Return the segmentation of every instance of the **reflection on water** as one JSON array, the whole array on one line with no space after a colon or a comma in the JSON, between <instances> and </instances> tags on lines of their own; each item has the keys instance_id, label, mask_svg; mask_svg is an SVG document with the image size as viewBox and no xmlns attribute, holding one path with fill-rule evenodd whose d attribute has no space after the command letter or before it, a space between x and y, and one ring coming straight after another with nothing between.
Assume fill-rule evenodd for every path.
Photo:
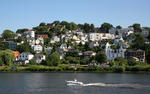
<instances>
[{"instance_id":1,"label":"reflection on water","mask_svg":"<svg viewBox=\"0 0 150 94\"><path fill-rule=\"evenodd\" d=\"M123 74L103 73L0 73L0 94L109 94L135 94L149 94L150 90L150 75L148 74ZM65 80L74 80L72 79L76 78L80 81L84 83L82 86L67 86Z\"/></svg>"}]
</instances>

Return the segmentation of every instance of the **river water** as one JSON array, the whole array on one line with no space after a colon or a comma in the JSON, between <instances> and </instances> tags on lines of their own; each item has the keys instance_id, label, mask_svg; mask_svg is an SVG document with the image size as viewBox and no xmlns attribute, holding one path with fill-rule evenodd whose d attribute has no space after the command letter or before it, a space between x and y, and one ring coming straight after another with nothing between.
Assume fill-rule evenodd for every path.
<instances>
[{"instance_id":1,"label":"river water","mask_svg":"<svg viewBox=\"0 0 150 94\"><path fill-rule=\"evenodd\" d=\"M103 73L0 73L0 94L150 94L150 74L131 74ZM68 86L65 81L68 80L74 80L75 78L78 80L83 82L83 83L88 86L80 86L76 85L72 86ZM91 83L97 84L95 85L91 85ZM104 85L99 84L99 83L103 83Z\"/></svg>"}]
</instances>

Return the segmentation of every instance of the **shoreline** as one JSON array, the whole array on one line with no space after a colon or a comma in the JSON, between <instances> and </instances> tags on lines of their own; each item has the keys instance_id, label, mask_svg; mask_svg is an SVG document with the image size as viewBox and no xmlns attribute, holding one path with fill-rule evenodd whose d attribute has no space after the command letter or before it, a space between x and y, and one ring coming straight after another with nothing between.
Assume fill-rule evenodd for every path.
<instances>
[{"instance_id":1,"label":"shoreline","mask_svg":"<svg viewBox=\"0 0 150 94\"><path fill-rule=\"evenodd\" d=\"M131 71L119 72L115 72L111 71L113 72L109 71L0 71L0 73L114 73L119 74L117 73L122 74L150 74L149 70L148 72L146 71L139 71L135 72Z\"/></svg>"},{"instance_id":2,"label":"shoreline","mask_svg":"<svg viewBox=\"0 0 150 94\"><path fill-rule=\"evenodd\" d=\"M137 74L135 73L140 73L144 74L142 73L150 74L150 66L134 66L118 67L97 67L99 66L88 67L78 66L74 67L65 65L56 66L52 66L36 65L29 65L25 66L6 66L0 67L0 73L55 73L53 72L62 73L132 73Z\"/></svg>"}]
</instances>

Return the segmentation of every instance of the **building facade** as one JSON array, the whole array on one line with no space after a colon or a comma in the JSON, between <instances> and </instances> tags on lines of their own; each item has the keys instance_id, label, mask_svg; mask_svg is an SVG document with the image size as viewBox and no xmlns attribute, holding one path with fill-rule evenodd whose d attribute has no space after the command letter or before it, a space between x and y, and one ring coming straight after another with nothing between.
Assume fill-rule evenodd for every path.
<instances>
[{"instance_id":1,"label":"building facade","mask_svg":"<svg viewBox=\"0 0 150 94\"><path fill-rule=\"evenodd\" d=\"M125 57L126 59L135 58L137 59L137 61L145 62L145 51L141 50L135 50L129 49L125 51Z\"/></svg>"},{"instance_id":2,"label":"building facade","mask_svg":"<svg viewBox=\"0 0 150 94\"><path fill-rule=\"evenodd\" d=\"M115 61L113 60L117 57L123 57L124 59L124 53L125 51L122 47L122 46L118 49L112 49L110 44L108 43L107 42L105 49L105 53L107 57L107 60L110 61Z\"/></svg>"}]
</instances>

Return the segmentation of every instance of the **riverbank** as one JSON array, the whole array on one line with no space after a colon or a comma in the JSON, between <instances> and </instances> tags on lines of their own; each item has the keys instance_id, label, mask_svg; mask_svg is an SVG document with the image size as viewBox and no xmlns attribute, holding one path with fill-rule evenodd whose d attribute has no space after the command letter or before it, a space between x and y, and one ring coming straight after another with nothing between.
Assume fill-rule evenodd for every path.
<instances>
[{"instance_id":1,"label":"riverbank","mask_svg":"<svg viewBox=\"0 0 150 94\"><path fill-rule=\"evenodd\" d=\"M99 72L104 73L102 72L115 73L128 73L132 72L136 73L140 72L138 73L150 73L150 65L140 66L141 65L134 66L118 67L90 67L76 66L76 67L74 66L62 65L54 67L56 66L51 66L35 65L28 65L26 66L6 66L0 67L0 72Z\"/></svg>"}]
</instances>

